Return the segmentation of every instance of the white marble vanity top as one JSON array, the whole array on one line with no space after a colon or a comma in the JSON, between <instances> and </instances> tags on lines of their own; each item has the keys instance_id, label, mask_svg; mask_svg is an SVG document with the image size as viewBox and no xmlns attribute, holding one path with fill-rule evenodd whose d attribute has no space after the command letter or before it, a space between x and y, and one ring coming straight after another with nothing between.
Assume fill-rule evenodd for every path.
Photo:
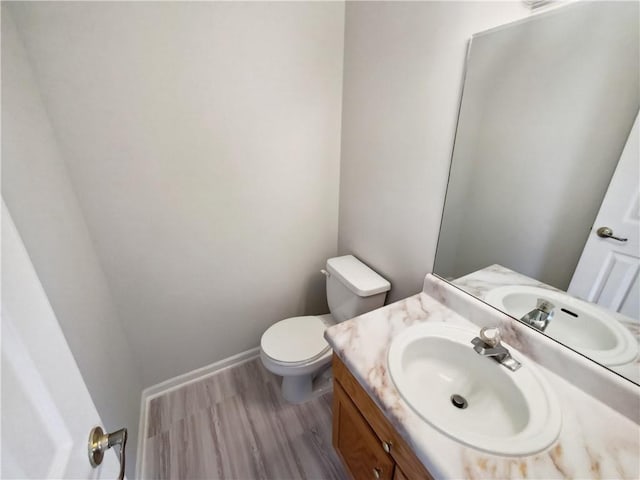
<instances>
[{"instance_id":1,"label":"white marble vanity top","mask_svg":"<svg viewBox=\"0 0 640 480\"><path fill-rule=\"evenodd\" d=\"M428 470L438 479L554 479L558 478L589 479L640 479L640 388L557 344L474 299L434 276L427 275L424 292L329 328L324 335L338 355L413 449ZM387 369L387 354L392 338L412 324L427 322L442 322L475 328L489 324L499 324L506 342L519 350L524 361L534 362L554 389L562 406L562 428L558 440L545 452L525 457L504 457L491 455L461 444L438 431L420 418L404 401L394 386Z\"/></svg>"}]
</instances>

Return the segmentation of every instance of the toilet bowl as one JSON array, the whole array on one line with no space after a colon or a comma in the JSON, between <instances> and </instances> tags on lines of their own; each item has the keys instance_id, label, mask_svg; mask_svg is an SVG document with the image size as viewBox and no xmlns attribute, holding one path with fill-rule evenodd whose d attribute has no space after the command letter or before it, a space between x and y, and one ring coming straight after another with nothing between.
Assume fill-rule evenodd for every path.
<instances>
[{"instance_id":1,"label":"toilet bowl","mask_svg":"<svg viewBox=\"0 0 640 480\"><path fill-rule=\"evenodd\" d=\"M324 336L324 332L329 326L383 306L386 294L390 287L390 283L352 255L330 258L322 272L327 278L327 298L331 314L292 317L282 320L271 326L263 335L261 339L260 357L264 366L274 374L282 376L282 396L291 403L301 403L314 396L313 381L318 374L325 371L331 361L332 351Z\"/></svg>"},{"instance_id":2,"label":"toilet bowl","mask_svg":"<svg viewBox=\"0 0 640 480\"><path fill-rule=\"evenodd\" d=\"M274 374L282 376L282 392L285 399L293 403L299 403L312 396L312 385L315 374L320 371L331 362L332 350L324 338L324 330L334 323L333 317L329 314L317 316L309 316L288 318L275 324L264 333L261 340L261 359L264 366Z\"/></svg>"}]
</instances>

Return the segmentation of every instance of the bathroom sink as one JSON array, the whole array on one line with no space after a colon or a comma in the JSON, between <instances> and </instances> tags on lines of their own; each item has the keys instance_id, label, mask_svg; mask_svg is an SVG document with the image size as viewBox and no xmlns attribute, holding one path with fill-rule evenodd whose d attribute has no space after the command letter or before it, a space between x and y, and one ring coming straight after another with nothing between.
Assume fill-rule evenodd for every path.
<instances>
[{"instance_id":1,"label":"bathroom sink","mask_svg":"<svg viewBox=\"0 0 640 480\"><path fill-rule=\"evenodd\" d=\"M559 291L530 286L504 286L492 290L485 296L485 301L516 318L520 318L535 308L538 299L545 299L555 305L554 314L544 333L556 340L606 366L622 365L633 361L638 354L638 343L628 329L616 319L615 315L598 306L581 300Z\"/></svg>"},{"instance_id":2,"label":"bathroom sink","mask_svg":"<svg viewBox=\"0 0 640 480\"><path fill-rule=\"evenodd\" d=\"M496 455L519 456L535 454L551 446L557 438L561 425L561 412L558 400L538 371L509 346L505 345L522 365L518 370L512 371L490 358L475 352L471 341L479 332L442 323L422 323L409 328L398 335L391 344L388 356L388 365L391 378L402 397L421 418L443 433L465 444Z\"/></svg>"}]
</instances>

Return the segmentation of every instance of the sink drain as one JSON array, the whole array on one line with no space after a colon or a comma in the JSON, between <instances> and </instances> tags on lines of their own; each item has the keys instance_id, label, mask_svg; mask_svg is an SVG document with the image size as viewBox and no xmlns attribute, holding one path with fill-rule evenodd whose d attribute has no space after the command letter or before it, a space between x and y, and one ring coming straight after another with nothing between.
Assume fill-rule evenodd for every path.
<instances>
[{"instance_id":1,"label":"sink drain","mask_svg":"<svg viewBox=\"0 0 640 480\"><path fill-rule=\"evenodd\" d=\"M462 396L457 394L453 394L450 398L450 399L452 403L456 408L463 409L467 408L468 404L467 400L463 397Z\"/></svg>"}]
</instances>

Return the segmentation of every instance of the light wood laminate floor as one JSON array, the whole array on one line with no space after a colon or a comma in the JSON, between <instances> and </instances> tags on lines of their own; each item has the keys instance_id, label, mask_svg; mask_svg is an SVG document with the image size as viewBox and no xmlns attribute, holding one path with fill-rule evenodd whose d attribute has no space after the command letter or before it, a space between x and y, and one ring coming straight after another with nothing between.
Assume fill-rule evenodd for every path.
<instances>
[{"instance_id":1,"label":"light wood laminate floor","mask_svg":"<svg viewBox=\"0 0 640 480\"><path fill-rule=\"evenodd\" d=\"M265 370L258 358L152 399L149 404L144 460L143 477L150 479L230 479L239 480L262 479L347 479L346 474L331 445L331 392L300 405L287 404L281 397L278 377Z\"/></svg>"}]
</instances>

